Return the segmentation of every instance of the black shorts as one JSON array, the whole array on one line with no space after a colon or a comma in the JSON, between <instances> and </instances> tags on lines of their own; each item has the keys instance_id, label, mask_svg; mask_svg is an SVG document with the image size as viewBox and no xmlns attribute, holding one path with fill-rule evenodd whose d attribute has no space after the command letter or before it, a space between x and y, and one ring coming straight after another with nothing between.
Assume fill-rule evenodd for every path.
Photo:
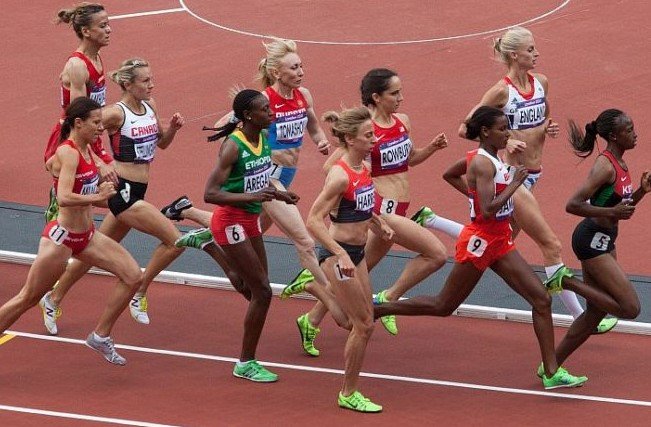
<instances>
[{"instance_id":1,"label":"black shorts","mask_svg":"<svg viewBox=\"0 0 651 427\"><path fill-rule=\"evenodd\" d=\"M586 218L578 224L575 229L572 236L572 247L575 254L580 261L587 260L611 252L615 250L615 243L618 233L617 227L611 228L602 227L597 224L590 218Z\"/></svg>"},{"instance_id":2,"label":"black shorts","mask_svg":"<svg viewBox=\"0 0 651 427\"><path fill-rule=\"evenodd\" d=\"M119 182L116 194L108 200L108 206L112 214L117 217L121 213L127 210L139 200L144 200L145 194L147 190L148 184L135 182L121 178L119 178Z\"/></svg>"},{"instance_id":3,"label":"black shorts","mask_svg":"<svg viewBox=\"0 0 651 427\"><path fill-rule=\"evenodd\" d=\"M353 245L340 242L337 242L347 253L351 259L356 267L364 258L365 254L364 245ZM317 252L318 260L319 264L323 263L326 259L335 255L323 247L319 247Z\"/></svg>"}]
</instances>

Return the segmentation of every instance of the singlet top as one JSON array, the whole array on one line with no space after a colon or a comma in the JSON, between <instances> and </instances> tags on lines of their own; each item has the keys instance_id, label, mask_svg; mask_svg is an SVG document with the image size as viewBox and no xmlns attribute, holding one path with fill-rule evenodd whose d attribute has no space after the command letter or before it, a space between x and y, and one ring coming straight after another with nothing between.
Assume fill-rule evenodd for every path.
<instances>
[{"instance_id":1,"label":"singlet top","mask_svg":"<svg viewBox=\"0 0 651 427\"><path fill-rule=\"evenodd\" d=\"M470 217L472 222L491 232L506 232L510 233L509 219L513 213L514 205L512 197L500 208L493 218L486 219L482 216L481 211L479 197L476 189L468 189L470 209ZM487 157L493 164L495 168L495 173L493 177L494 187L494 197L498 196L511 182L513 177L506 165L483 149L479 148L468 152L466 158L468 169L473 158L477 155L481 155Z\"/></svg>"},{"instance_id":2,"label":"singlet top","mask_svg":"<svg viewBox=\"0 0 651 427\"><path fill-rule=\"evenodd\" d=\"M104 106L106 102L106 81L104 71L104 66L101 58L98 54L98 58L102 67L102 73L98 72L90 59L80 52L74 51L68 58L76 57L82 60L86 65L89 75L88 81L86 83L86 96L100 104L100 106ZM62 116L65 116L65 110L70 103L70 89L61 84L61 104L63 111Z\"/></svg>"},{"instance_id":3,"label":"singlet top","mask_svg":"<svg viewBox=\"0 0 651 427\"><path fill-rule=\"evenodd\" d=\"M604 185L595 192L590 199L590 204L594 206L605 207L612 207L618 204L624 199L629 199L632 197L633 189L632 181L628 170L622 167L610 151L605 150L601 154L609 160L615 169L616 173L615 179L613 183L609 183Z\"/></svg>"},{"instance_id":4,"label":"singlet top","mask_svg":"<svg viewBox=\"0 0 651 427\"><path fill-rule=\"evenodd\" d=\"M305 98L299 89L292 89L292 99L287 99L283 97L271 87L266 87L265 92L269 99L271 109L275 116L275 120L270 124L269 131L268 142L271 150L279 150L284 149L297 148L302 145L306 127L308 121L307 112L308 104Z\"/></svg>"},{"instance_id":5,"label":"singlet top","mask_svg":"<svg viewBox=\"0 0 651 427\"><path fill-rule=\"evenodd\" d=\"M97 193L99 181L99 175L98 170L92 158L92 154L89 162L83 156L74 142L70 140L66 140L61 142L60 146L67 145L73 148L78 152L79 160L75 174L75 178L72 191L74 194L88 195ZM53 178L53 185L56 192L58 189L58 177Z\"/></svg>"},{"instance_id":6,"label":"singlet top","mask_svg":"<svg viewBox=\"0 0 651 427\"><path fill-rule=\"evenodd\" d=\"M540 82L533 75L529 74L529 82L532 90L528 93L521 93L508 76L503 78L506 83L509 90L507 104L503 107L503 111L507 117L509 122L509 126L511 130L522 130L536 127L544 123L546 119L546 100L544 88Z\"/></svg>"},{"instance_id":7,"label":"singlet top","mask_svg":"<svg viewBox=\"0 0 651 427\"><path fill-rule=\"evenodd\" d=\"M405 125L399 120L397 116L393 115L395 123L389 128L381 127L373 122L374 131L377 141L374 145L370 153L371 173L372 177L394 174L408 171L408 162L410 153L413 145Z\"/></svg>"},{"instance_id":8,"label":"singlet top","mask_svg":"<svg viewBox=\"0 0 651 427\"><path fill-rule=\"evenodd\" d=\"M364 165L359 173L350 168L342 159L336 162L348 175L348 185L340 200L338 207L334 211L330 213L330 220L334 223L349 223L366 221L372 217L373 209L375 200L374 187L369 170Z\"/></svg>"},{"instance_id":9,"label":"singlet top","mask_svg":"<svg viewBox=\"0 0 651 427\"><path fill-rule=\"evenodd\" d=\"M237 160L233 165L229 176L221 188L224 191L235 193L255 193L269 186L270 182L271 164L271 152L264 131L260 133L258 147L253 147L241 130L237 130L227 137L235 142L238 147L239 154ZM260 213L262 206L262 202L250 202L241 206L245 211L251 213Z\"/></svg>"},{"instance_id":10,"label":"singlet top","mask_svg":"<svg viewBox=\"0 0 651 427\"><path fill-rule=\"evenodd\" d=\"M153 161L159 137L159 130L155 112L147 102L141 100L141 103L145 109L144 114L137 114L130 110L128 106L122 102L115 103L124 111L124 120L119 130L110 137L112 151L114 159L122 162L139 163L148 163Z\"/></svg>"}]
</instances>

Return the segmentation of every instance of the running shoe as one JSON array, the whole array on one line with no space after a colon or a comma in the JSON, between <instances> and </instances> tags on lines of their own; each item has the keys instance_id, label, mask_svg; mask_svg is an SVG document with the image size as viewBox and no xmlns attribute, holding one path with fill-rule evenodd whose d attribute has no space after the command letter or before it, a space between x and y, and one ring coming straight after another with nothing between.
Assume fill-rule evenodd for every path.
<instances>
[{"instance_id":1,"label":"running shoe","mask_svg":"<svg viewBox=\"0 0 651 427\"><path fill-rule=\"evenodd\" d=\"M430 219L436 217L436 215L430 208L426 206L422 206L413 216L412 214L411 220L424 227L426 227L426 222Z\"/></svg>"},{"instance_id":2,"label":"running shoe","mask_svg":"<svg viewBox=\"0 0 651 427\"><path fill-rule=\"evenodd\" d=\"M372 402L367 398L363 396L360 392L356 391L349 396L345 396L340 392L338 396L338 403L339 407L359 412L368 413L378 413L382 411L383 407Z\"/></svg>"},{"instance_id":3,"label":"running shoe","mask_svg":"<svg viewBox=\"0 0 651 427\"><path fill-rule=\"evenodd\" d=\"M398 331L396 321L396 315L388 315L380 318L382 324L387 331L392 335L397 335ZM374 300L374 304L380 304L384 303L389 302L386 296L386 289L377 294Z\"/></svg>"},{"instance_id":4,"label":"running shoe","mask_svg":"<svg viewBox=\"0 0 651 427\"><path fill-rule=\"evenodd\" d=\"M44 324L47 330L50 335L57 335L58 331L56 323L56 320L60 317L62 312L60 307L53 303L51 299L51 295L52 291L49 291L43 296L39 302L39 305L41 309L43 314Z\"/></svg>"},{"instance_id":5,"label":"running shoe","mask_svg":"<svg viewBox=\"0 0 651 427\"><path fill-rule=\"evenodd\" d=\"M312 325L309 320L307 313L300 316L297 320L297 324L301 337L302 346L305 352L309 355L314 357L318 357L320 355L320 351L314 347L314 342L316 337L319 332L320 334L320 329Z\"/></svg>"},{"instance_id":6,"label":"running shoe","mask_svg":"<svg viewBox=\"0 0 651 427\"><path fill-rule=\"evenodd\" d=\"M49 194L49 202L47 207L44 213L45 221L47 223L54 220L58 217L59 207L55 189L54 187L51 187Z\"/></svg>"},{"instance_id":7,"label":"running shoe","mask_svg":"<svg viewBox=\"0 0 651 427\"><path fill-rule=\"evenodd\" d=\"M150 320L147 313L148 305L147 299L145 295L136 294L131 300L129 304L130 313L136 322L147 325L150 323Z\"/></svg>"},{"instance_id":8,"label":"running shoe","mask_svg":"<svg viewBox=\"0 0 651 427\"><path fill-rule=\"evenodd\" d=\"M604 334L610 331L616 326L618 322L618 318L611 317L609 318L605 318L601 320L596 329L593 334Z\"/></svg>"},{"instance_id":9,"label":"running shoe","mask_svg":"<svg viewBox=\"0 0 651 427\"><path fill-rule=\"evenodd\" d=\"M536 374L538 377L542 379L545 374L545 372L543 363L542 361L538 367Z\"/></svg>"},{"instance_id":10,"label":"running shoe","mask_svg":"<svg viewBox=\"0 0 651 427\"><path fill-rule=\"evenodd\" d=\"M571 270L565 266L562 266L549 278L545 281L543 283L549 293L553 295L560 293L563 289L562 284L563 278L570 278L574 276Z\"/></svg>"},{"instance_id":11,"label":"running shoe","mask_svg":"<svg viewBox=\"0 0 651 427\"><path fill-rule=\"evenodd\" d=\"M181 216L182 211L192 207L192 203L186 195L184 195L174 201L170 204L165 206L161 209L161 213L171 220L180 221L183 219Z\"/></svg>"},{"instance_id":12,"label":"running shoe","mask_svg":"<svg viewBox=\"0 0 651 427\"><path fill-rule=\"evenodd\" d=\"M189 231L180 237L175 241L175 246L180 248L183 247L187 247L194 248L202 250L209 244L214 242L213 236L209 228L197 228Z\"/></svg>"},{"instance_id":13,"label":"running shoe","mask_svg":"<svg viewBox=\"0 0 651 427\"><path fill-rule=\"evenodd\" d=\"M287 299L294 295L305 291L306 285L311 282L314 281L314 277L311 271L307 269L302 269L294 279L283 290L280 295L280 299Z\"/></svg>"},{"instance_id":14,"label":"running shoe","mask_svg":"<svg viewBox=\"0 0 651 427\"><path fill-rule=\"evenodd\" d=\"M243 378L255 382L260 382L265 383L276 382L278 379L278 375L268 370L257 362L256 360L252 360L242 364L236 363L233 372L234 377Z\"/></svg>"},{"instance_id":15,"label":"running shoe","mask_svg":"<svg viewBox=\"0 0 651 427\"><path fill-rule=\"evenodd\" d=\"M126 359L116 352L113 340L109 337L102 339L93 332L91 332L86 340L86 346L96 351L102 355L108 362L121 366L126 364Z\"/></svg>"},{"instance_id":16,"label":"running shoe","mask_svg":"<svg viewBox=\"0 0 651 427\"><path fill-rule=\"evenodd\" d=\"M556 372L553 376L549 378L543 374L542 381L545 389L552 389L566 387L572 388L573 387L579 387L583 385L589 379L585 376L574 376L569 373L565 368L559 367Z\"/></svg>"}]
</instances>

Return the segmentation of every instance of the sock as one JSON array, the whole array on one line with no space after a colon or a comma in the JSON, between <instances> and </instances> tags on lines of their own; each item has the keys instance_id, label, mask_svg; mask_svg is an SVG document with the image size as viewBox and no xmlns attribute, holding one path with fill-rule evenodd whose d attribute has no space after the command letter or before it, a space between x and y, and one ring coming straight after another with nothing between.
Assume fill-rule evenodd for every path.
<instances>
[{"instance_id":1,"label":"sock","mask_svg":"<svg viewBox=\"0 0 651 427\"><path fill-rule=\"evenodd\" d=\"M559 296L562 302L574 319L578 318L583 312L583 309L579 302L577 297L575 293L571 291L567 290L563 290ZM564 266L563 262L555 265L547 266L545 268L545 273L548 278L552 277L557 270Z\"/></svg>"},{"instance_id":2,"label":"sock","mask_svg":"<svg viewBox=\"0 0 651 427\"><path fill-rule=\"evenodd\" d=\"M242 367L246 365L247 364L253 360L243 361L239 360L236 364L238 367Z\"/></svg>"},{"instance_id":3,"label":"sock","mask_svg":"<svg viewBox=\"0 0 651 427\"><path fill-rule=\"evenodd\" d=\"M430 218L425 221L425 226L428 228L440 231L446 234L455 239L459 236L463 228L463 225L454 221L436 215Z\"/></svg>"},{"instance_id":4,"label":"sock","mask_svg":"<svg viewBox=\"0 0 651 427\"><path fill-rule=\"evenodd\" d=\"M548 278L552 277L557 270L564 266L563 262L558 264L550 265L549 266L545 266L545 273L547 277Z\"/></svg>"}]
</instances>

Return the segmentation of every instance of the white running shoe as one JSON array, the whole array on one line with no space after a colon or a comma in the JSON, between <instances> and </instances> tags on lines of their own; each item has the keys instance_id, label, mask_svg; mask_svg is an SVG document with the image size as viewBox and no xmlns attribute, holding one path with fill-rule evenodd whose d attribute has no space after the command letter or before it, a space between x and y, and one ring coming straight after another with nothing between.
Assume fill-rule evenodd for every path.
<instances>
[{"instance_id":1,"label":"white running shoe","mask_svg":"<svg viewBox=\"0 0 651 427\"><path fill-rule=\"evenodd\" d=\"M39 302L39 305L42 311L43 315L44 324L49 334L53 335L57 335L58 331L56 321L61 315L61 311L60 307L54 304L51 299L51 290L43 296Z\"/></svg>"},{"instance_id":2,"label":"white running shoe","mask_svg":"<svg viewBox=\"0 0 651 427\"><path fill-rule=\"evenodd\" d=\"M94 332L91 332L86 340L86 345L90 348L96 351L102 355L107 361L113 364L124 366L127 362L125 358L118 354L115 348L113 340L109 337L107 337L103 340L98 337Z\"/></svg>"},{"instance_id":3,"label":"white running shoe","mask_svg":"<svg viewBox=\"0 0 651 427\"><path fill-rule=\"evenodd\" d=\"M138 323L148 325L150 322L147 312L148 303L145 295L136 294L131 300L129 304L130 314Z\"/></svg>"}]
</instances>

